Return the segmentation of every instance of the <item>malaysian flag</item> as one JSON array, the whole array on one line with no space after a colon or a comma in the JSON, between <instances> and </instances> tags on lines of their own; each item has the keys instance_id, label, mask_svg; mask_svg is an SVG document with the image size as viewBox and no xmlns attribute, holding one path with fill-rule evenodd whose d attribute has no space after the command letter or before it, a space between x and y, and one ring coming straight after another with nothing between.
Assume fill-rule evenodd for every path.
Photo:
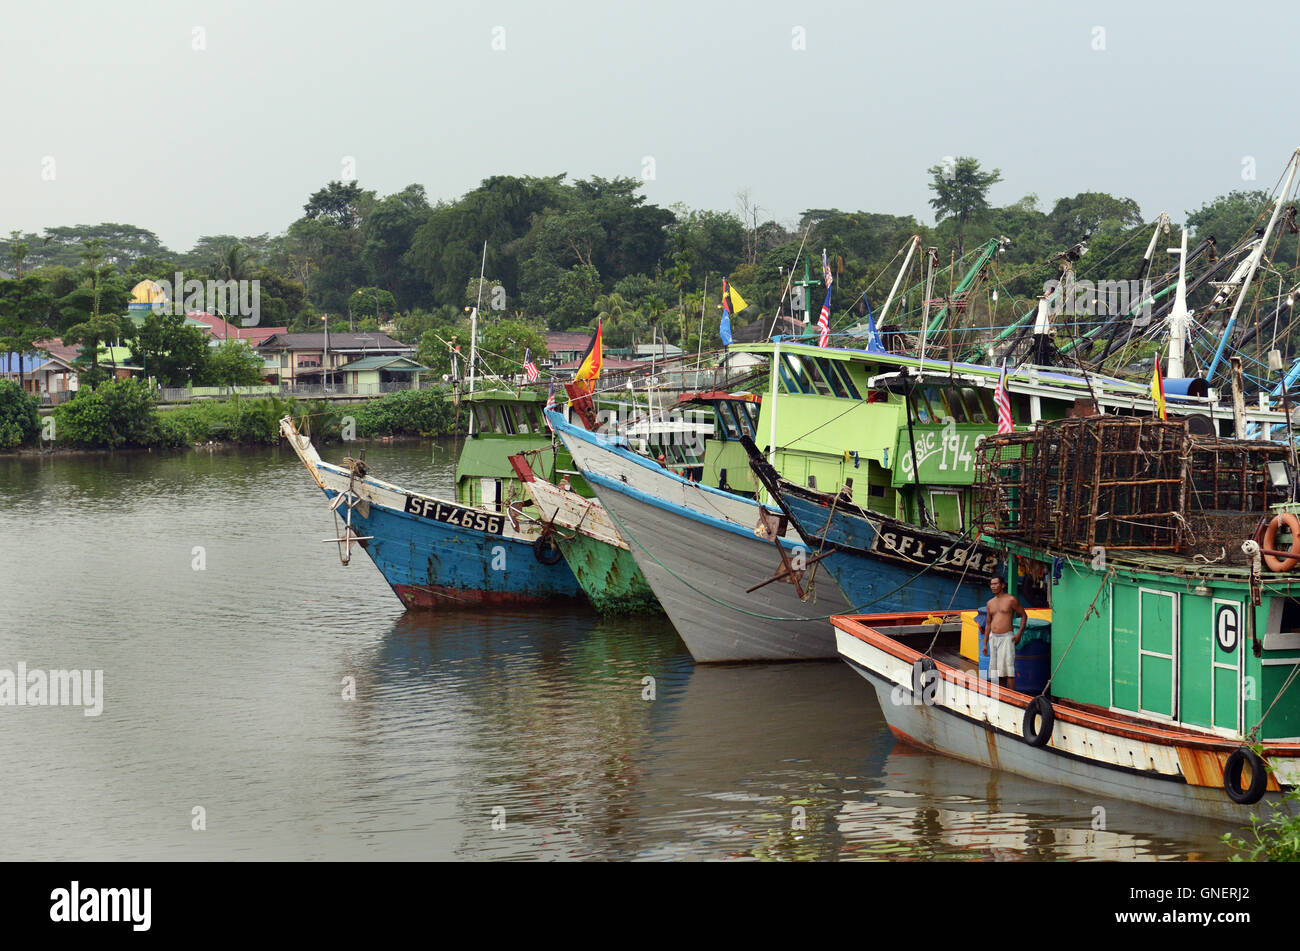
<instances>
[{"instance_id":1,"label":"malaysian flag","mask_svg":"<svg viewBox=\"0 0 1300 951\"><path fill-rule=\"evenodd\" d=\"M827 294L818 319L819 337L819 346L824 348L829 346L830 325L829 323L830 313L831 288L828 287Z\"/></svg>"},{"instance_id":2,"label":"malaysian flag","mask_svg":"<svg viewBox=\"0 0 1300 951\"><path fill-rule=\"evenodd\" d=\"M528 383L533 383L537 381L539 376L539 372L535 363L531 360L530 353L530 349L526 349L525 357L523 365Z\"/></svg>"},{"instance_id":3,"label":"malaysian flag","mask_svg":"<svg viewBox=\"0 0 1300 951\"><path fill-rule=\"evenodd\" d=\"M824 283L829 288L833 282L833 275L829 263L826 249L823 249L822 261L824 273Z\"/></svg>"},{"instance_id":4,"label":"malaysian flag","mask_svg":"<svg viewBox=\"0 0 1300 951\"><path fill-rule=\"evenodd\" d=\"M548 417L545 417L545 411L556 411L555 392L555 383L552 379L544 409L544 418L548 429L553 429Z\"/></svg>"},{"instance_id":5,"label":"malaysian flag","mask_svg":"<svg viewBox=\"0 0 1300 951\"><path fill-rule=\"evenodd\" d=\"M994 396L994 401L997 408L998 434L1010 433L1014 431L1014 424L1011 406L1006 386L1006 367L1004 361Z\"/></svg>"}]
</instances>

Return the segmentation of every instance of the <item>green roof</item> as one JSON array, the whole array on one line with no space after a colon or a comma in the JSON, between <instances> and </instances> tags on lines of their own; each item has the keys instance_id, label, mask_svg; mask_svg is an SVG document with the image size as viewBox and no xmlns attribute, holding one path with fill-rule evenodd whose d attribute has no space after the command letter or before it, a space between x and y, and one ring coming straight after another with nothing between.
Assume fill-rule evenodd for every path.
<instances>
[{"instance_id":1,"label":"green roof","mask_svg":"<svg viewBox=\"0 0 1300 951\"><path fill-rule=\"evenodd\" d=\"M336 368L335 372L374 370L384 369L393 372L416 372L429 369L407 357L390 355L384 356L376 356L366 357Z\"/></svg>"}]
</instances>

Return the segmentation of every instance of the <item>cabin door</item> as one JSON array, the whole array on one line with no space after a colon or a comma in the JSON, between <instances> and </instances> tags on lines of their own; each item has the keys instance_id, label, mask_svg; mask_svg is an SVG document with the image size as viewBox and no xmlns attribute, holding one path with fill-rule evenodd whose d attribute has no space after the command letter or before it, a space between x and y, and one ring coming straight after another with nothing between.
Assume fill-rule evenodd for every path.
<instances>
[{"instance_id":1,"label":"cabin door","mask_svg":"<svg viewBox=\"0 0 1300 951\"><path fill-rule=\"evenodd\" d=\"M1242 680L1242 646L1244 626L1243 606L1241 602L1216 598L1212 604L1212 636L1210 682L1212 727L1241 733L1241 712L1240 691Z\"/></svg>"},{"instance_id":2,"label":"cabin door","mask_svg":"<svg viewBox=\"0 0 1300 951\"><path fill-rule=\"evenodd\" d=\"M1178 617L1178 601L1175 593L1144 588L1139 588L1139 643L1138 698L1140 712L1170 718L1176 718L1174 699L1176 695L1175 673L1177 669Z\"/></svg>"},{"instance_id":3,"label":"cabin door","mask_svg":"<svg viewBox=\"0 0 1300 951\"><path fill-rule=\"evenodd\" d=\"M500 484L499 480L488 478L481 478L481 498L483 506L499 510L500 494Z\"/></svg>"}]
</instances>

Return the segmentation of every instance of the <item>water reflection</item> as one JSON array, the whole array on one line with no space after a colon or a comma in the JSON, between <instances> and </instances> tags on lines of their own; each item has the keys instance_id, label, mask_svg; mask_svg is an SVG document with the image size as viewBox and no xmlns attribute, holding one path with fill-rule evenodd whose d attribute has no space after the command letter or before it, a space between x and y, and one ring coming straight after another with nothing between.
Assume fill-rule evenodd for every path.
<instances>
[{"instance_id":1,"label":"water reflection","mask_svg":"<svg viewBox=\"0 0 1300 951\"><path fill-rule=\"evenodd\" d=\"M1186 859L1223 857L1216 826L1123 803L1106 803L1106 828L1092 829L1094 805L1073 793L896 746L869 687L840 662L696 667L666 618L603 619L585 609L408 614L364 557L344 569L328 544L333 518L291 451L268 449L149 455L0 458L0 666L103 668L106 709L97 719L70 709L1 708L0 757L6 764L6 795L0 798L0 858L88 859L180 858L879 859ZM366 460L378 477L450 495L456 446L427 444L372 446ZM204 809L206 829L193 829L194 809Z\"/></svg>"}]
</instances>

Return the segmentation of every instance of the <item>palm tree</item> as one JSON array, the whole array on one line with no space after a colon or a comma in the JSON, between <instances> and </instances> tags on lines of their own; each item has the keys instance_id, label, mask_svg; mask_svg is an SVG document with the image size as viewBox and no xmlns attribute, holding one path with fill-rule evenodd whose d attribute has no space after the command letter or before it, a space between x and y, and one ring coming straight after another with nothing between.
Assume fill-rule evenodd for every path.
<instances>
[{"instance_id":1,"label":"palm tree","mask_svg":"<svg viewBox=\"0 0 1300 951\"><path fill-rule=\"evenodd\" d=\"M640 315L631 304L614 291L597 298L594 304L597 314L596 322L602 323L607 332L612 328L620 338L623 331L629 332L632 345L635 349Z\"/></svg>"},{"instance_id":2,"label":"palm tree","mask_svg":"<svg viewBox=\"0 0 1300 951\"><path fill-rule=\"evenodd\" d=\"M239 281L248 279L253 272L255 262L253 256L242 243L237 242L222 249L214 270L217 279Z\"/></svg>"}]
</instances>

